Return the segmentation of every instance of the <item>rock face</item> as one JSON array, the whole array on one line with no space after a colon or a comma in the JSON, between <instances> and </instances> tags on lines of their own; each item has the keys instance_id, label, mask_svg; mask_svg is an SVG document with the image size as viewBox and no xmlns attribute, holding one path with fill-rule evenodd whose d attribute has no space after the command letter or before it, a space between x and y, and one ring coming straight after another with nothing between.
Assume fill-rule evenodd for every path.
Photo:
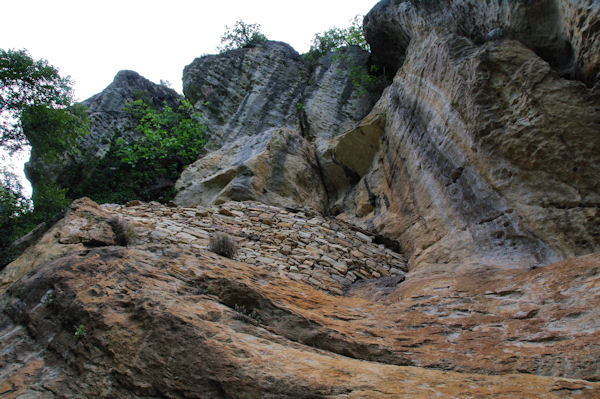
<instances>
[{"instance_id":1,"label":"rock face","mask_svg":"<svg viewBox=\"0 0 600 399\"><path fill-rule=\"evenodd\" d=\"M198 204L216 204L230 200L238 201L251 200L258 200L265 203L282 206L305 205L322 212L326 209L326 195L321 178L317 158L313 147L298 131L287 128L273 128L249 137L243 137L225 145L218 150L210 153L185 169L177 184L180 191L176 199L177 203L183 206L190 206Z\"/></svg>"},{"instance_id":2,"label":"rock face","mask_svg":"<svg viewBox=\"0 0 600 399\"><path fill-rule=\"evenodd\" d=\"M92 152L97 156L101 157L108 149L108 145L115 135L126 138L134 138L137 134L134 130L135 126L134 122L128 113L123 110L127 102L144 97L152 104L159 107L166 103L174 107L179 96L174 90L164 86L155 84L133 71L124 70L117 73L114 80L105 90L82 102L86 106L90 120L90 135L83 138L82 148Z\"/></svg>"},{"instance_id":3,"label":"rock face","mask_svg":"<svg viewBox=\"0 0 600 399\"><path fill-rule=\"evenodd\" d=\"M190 167L178 182L180 205L208 204L233 199L253 199L276 205L301 204L324 210L401 243L413 267L430 263L484 260L498 264L543 264L599 250L600 158L600 93L598 89L598 33L599 7L595 2L539 1L526 2L418 1L381 1L365 18L365 31L372 48L373 58L393 80L373 108L378 91L367 95L351 83L355 65L365 68L372 62L359 48L348 48L341 54L325 56L310 71L287 45L269 42L254 48L198 59L184 71L185 92L205 113L215 134L212 142L223 147ZM286 146L265 153L274 127L286 126L305 138L301 157ZM274 158L284 158L291 173L283 177L272 168ZM258 152L269 161L258 164L253 160ZM276 194L264 186L283 187ZM295 171L306 171L299 180ZM277 184L268 183L277 176Z\"/></svg>"},{"instance_id":4,"label":"rock face","mask_svg":"<svg viewBox=\"0 0 600 399\"><path fill-rule=\"evenodd\" d=\"M298 235L314 226L339 222L317 220L304 209L286 213L260 204L227 204L213 209L168 207L141 203L134 207L98 206L88 200L78 200L65 219L51 229L31 252L41 256L32 262L14 263L2 272L1 310L2 391L8 398L28 397L215 398L298 397L489 397L594 397L600 394L598 359L600 354L599 297L588 295L600 286L597 254L531 270L527 268L503 269L476 264L434 266L407 273L406 279L389 277L354 284L344 296L327 294L315 284L291 280L292 272L256 258L255 266L206 252L208 229L236 231L244 260L254 251L268 252L268 245L255 246L240 230L250 229L265 239L276 239L277 229L269 234L269 221L302 223ZM127 247L115 245L114 218L134 228ZM348 228L340 223L339 231L349 236ZM365 240L363 252L372 249Z\"/></svg>"},{"instance_id":5,"label":"rock face","mask_svg":"<svg viewBox=\"0 0 600 399\"><path fill-rule=\"evenodd\" d=\"M215 398L359 398L516 397L530 398L600 397L600 68L600 2L588 0L475 1L381 0L365 18L364 26L373 54L351 47L308 66L291 47L275 41L196 60L184 70L184 93L207 118L210 152L187 168L177 183L179 194L170 206L134 201L124 205L98 205L85 198L74 202L69 213L0 273L0 397ZM137 84L136 77L126 72L112 94L89 99L89 109L116 110ZM391 82L383 91L366 91L352 80L376 63ZM207 251L214 235L226 233L239 249L232 260ZM96 119L108 131L128 122L117 119ZM101 135L89 137L99 151Z\"/></svg>"},{"instance_id":6,"label":"rock face","mask_svg":"<svg viewBox=\"0 0 600 399\"><path fill-rule=\"evenodd\" d=\"M592 72L583 75L588 85L573 79L581 71L595 70L588 61L579 64L579 51L589 60L597 50L581 44L570 45L568 31L575 37L577 29L588 31L593 43L598 34L589 28L590 21L598 21L598 7L588 2L575 2L579 7L547 1L517 2L465 2L385 1L376 6L365 19L365 29L375 57L390 68L401 66L373 112L384 119L381 145L372 158L370 169L348 193L343 195L342 216L399 241L411 259L411 268L421 264L482 259L500 264L526 263L543 264L567 257L598 251L600 243L599 219L600 177L600 96ZM509 33L487 41L485 33L498 27ZM576 49L568 59L556 50L570 46ZM567 9L577 17L560 10ZM579 26L568 25L576 20ZM353 159L347 150L346 158Z\"/></svg>"},{"instance_id":7,"label":"rock face","mask_svg":"<svg viewBox=\"0 0 600 399\"><path fill-rule=\"evenodd\" d=\"M379 96L377 90L366 90L353 81L350 72L366 71L369 55L359 48L348 48L336 55L327 55L318 60L313 68L306 64L295 50L286 44L278 42L265 42L252 47L199 58L185 68L183 80L184 93L206 118L209 135L209 148L219 149L188 167L176 185L180 192L174 202L185 206L216 203L229 200L256 200L275 205L287 205L296 204L324 211L329 207L328 188L324 185L319 163L323 153L329 151L329 140L351 128L367 114Z\"/></svg>"},{"instance_id":8,"label":"rock face","mask_svg":"<svg viewBox=\"0 0 600 399\"><path fill-rule=\"evenodd\" d=\"M57 168L49 168L40 161L38 155L33 148L31 160L25 165L25 171L34 189L39 185L58 182L62 187L75 188L81 179L81 173L88 174L94 173L91 166L95 161L104 157L115 139L120 137L130 140L135 139L140 135L135 130L136 123L128 112L124 112L124 107L127 102L143 97L156 106L161 107L164 102L174 107L179 96L174 90L153 83L133 71L124 70L119 72L112 83L105 90L82 102L87 108L87 113L90 120L90 134L82 138L77 149L71 153L61 155L65 162ZM72 174L73 169L81 170L80 174Z\"/></svg>"},{"instance_id":9,"label":"rock face","mask_svg":"<svg viewBox=\"0 0 600 399\"><path fill-rule=\"evenodd\" d=\"M196 59L193 63L185 67L183 75L183 93L198 109L202 111L206 121L211 143L217 146L232 142L241 137L253 136L271 128L287 127L297 127L297 105L300 101L309 73L308 69L297 52L287 44L279 42L264 42L254 47L234 50L221 55L211 55Z\"/></svg>"}]
</instances>

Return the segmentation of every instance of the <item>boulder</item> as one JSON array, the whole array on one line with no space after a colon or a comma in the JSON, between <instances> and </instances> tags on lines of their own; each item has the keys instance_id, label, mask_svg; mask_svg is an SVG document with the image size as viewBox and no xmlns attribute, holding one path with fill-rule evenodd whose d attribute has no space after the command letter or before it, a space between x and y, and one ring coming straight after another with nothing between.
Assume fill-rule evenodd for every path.
<instances>
[{"instance_id":1,"label":"boulder","mask_svg":"<svg viewBox=\"0 0 600 399\"><path fill-rule=\"evenodd\" d=\"M178 205L187 207L201 205L222 203L231 200L237 201L258 200L264 203L281 206L307 206L324 213L327 205L327 197L321 178L316 155L312 146L297 130L286 128L273 128L249 137L241 137L200 159L186 168L175 186L179 191L175 199Z\"/></svg>"}]
</instances>

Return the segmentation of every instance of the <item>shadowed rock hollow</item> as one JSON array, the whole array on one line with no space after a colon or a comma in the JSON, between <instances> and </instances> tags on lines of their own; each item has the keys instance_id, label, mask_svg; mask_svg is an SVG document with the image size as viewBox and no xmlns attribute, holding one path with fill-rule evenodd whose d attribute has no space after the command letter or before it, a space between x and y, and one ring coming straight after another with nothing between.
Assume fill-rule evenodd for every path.
<instances>
[{"instance_id":1,"label":"shadowed rock hollow","mask_svg":"<svg viewBox=\"0 0 600 399\"><path fill-rule=\"evenodd\" d=\"M363 20L371 54L357 48L343 49L342 56L326 55L310 66L288 45L276 41L197 59L184 69L184 94L206 116L210 149L181 174L175 204L143 203L97 205L86 198L75 201L67 215L0 273L0 396L11 398L101 397L114 398L530 398L600 397L600 213L600 3L591 0L473 1L383 0ZM353 83L350 71L365 70L377 64L389 80L386 89L364 90ZM111 92L88 99L91 109L108 110L119 101L120 87L142 78L121 72ZM210 236L227 233L239 248L233 260L208 252ZM126 123L112 118L106 125Z\"/></svg>"}]
</instances>

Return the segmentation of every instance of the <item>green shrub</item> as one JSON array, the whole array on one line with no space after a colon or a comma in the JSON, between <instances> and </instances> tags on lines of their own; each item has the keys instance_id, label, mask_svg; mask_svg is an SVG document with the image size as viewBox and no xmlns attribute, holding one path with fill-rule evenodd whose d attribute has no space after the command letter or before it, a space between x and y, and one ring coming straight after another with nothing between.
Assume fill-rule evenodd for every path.
<instances>
[{"instance_id":1,"label":"green shrub","mask_svg":"<svg viewBox=\"0 0 600 399\"><path fill-rule=\"evenodd\" d=\"M83 338L87 336L87 328L85 324L80 324L77 328L74 334L74 338L78 341L78 340Z\"/></svg>"},{"instance_id":2,"label":"green shrub","mask_svg":"<svg viewBox=\"0 0 600 399\"><path fill-rule=\"evenodd\" d=\"M157 110L141 99L126 104L125 110L134 116L138 121L136 129L143 137L139 140L129 143L121 137L116 141L123 162L135 167L138 163L146 161L151 162L155 161L164 165L176 163L178 170L184 166L194 161L203 148L206 142L204 134L206 127L202 122L202 115L194 110L189 100L179 100L178 108L174 109L165 103L162 110Z\"/></svg>"},{"instance_id":3,"label":"green shrub","mask_svg":"<svg viewBox=\"0 0 600 399\"><path fill-rule=\"evenodd\" d=\"M267 38L264 34L260 32L260 24L248 24L238 19L232 27L226 26L226 30L221 39L221 44L217 49L221 53L231 50L241 48L252 47L259 43L267 40Z\"/></svg>"},{"instance_id":4,"label":"green shrub","mask_svg":"<svg viewBox=\"0 0 600 399\"><path fill-rule=\"evenodd\" d=\"M343 53L341 50L345 47L350 46L357 46L366 51L371 51L363 33L360 16L356 16L351 22L350 26L346 28L339 28L335 27L323 32L315 34L309 51L303 55L304 60L313 66L318 59L327 54L333 53L331 60L345 62L348 66L348 74L353 85L362 94L367 93L379 86L382 82L382 78L378 67L374 65L368 66L364 66Z\"/></svg>"},{"instance_id":5,"label":"green shrub","mask_svg":"<svg viewBox=\"0 0 600 399\"><path fill-rule=\"evenodd\" d=\"M350 26L346 28L340 28L334 27L324 32L315 34L312 40L311 46L309 50L303 57L308 63L315 63L321 57L331 52L337 51L343 47L353 45L358 46L366 51L370 51L369 46L365 39L360 20L360 16L356 16L351 22Z\"/></svg>"},{"instance_id":6,"label":"green shrub","mask_svg":"<svg viewBox=\"0 0 600 399\"><path fill-rule=\"evenodd\" d=\"M126 140L121 137L113 139L104 157L70 169L63 177L65 181L78 183L71 186L69 193L73 198L87 196L99 203L124 203L133 199L148 201L155 200L166 203L175 197L174 183L186 166L197 159L202 152L205 144L205 126L202 121L202 115L194 110L189 101L181 99L175 107L164 104L162 108L157 108L151 105L151 100L143 93L139 93L136 100L129 102L124 109L134 118L137 124L136 130L140 136L134 140Z\"/></svg>"}]
</instances>

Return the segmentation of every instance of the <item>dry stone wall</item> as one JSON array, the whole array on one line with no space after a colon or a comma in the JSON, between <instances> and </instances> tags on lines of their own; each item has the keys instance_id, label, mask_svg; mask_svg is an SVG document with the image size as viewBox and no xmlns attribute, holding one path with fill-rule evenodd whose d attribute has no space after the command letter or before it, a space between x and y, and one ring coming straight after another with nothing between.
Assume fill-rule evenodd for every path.
<instances>
[{"instance_id":1,"label":"dry stone wall","mask_svg":"<svg viewBox=\"0 0 600 399\"><path fill-rule=\"evenodd\" d=\"M134 226L136 243L162 243L189 246L201 250L207 249L210 237L219 232L228 234L237 242L238 250L235 259L311 285L333 294L341 295L348 286L357 281L396 275L398 282L402 280L407 269L405 257L379 244L374 243L375 236L334 218L325 217L310 209L285 209L254 202L228 202L218 206L189 208L164 206L154 202L146 203L135 201L126 206L114 205L102 205L111 211L121 214L124 220Z\"/></svg>"}]
</instances>

